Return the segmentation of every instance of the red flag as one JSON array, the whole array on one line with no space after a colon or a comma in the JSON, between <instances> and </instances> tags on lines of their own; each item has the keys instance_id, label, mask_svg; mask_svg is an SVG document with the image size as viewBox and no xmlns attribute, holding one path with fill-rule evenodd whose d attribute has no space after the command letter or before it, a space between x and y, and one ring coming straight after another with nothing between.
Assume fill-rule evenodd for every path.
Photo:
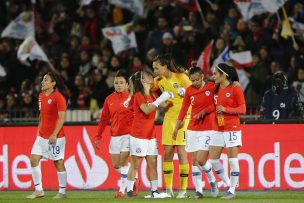
<instances>
[{"instance_id":1,"label":"red flag","mask_svg":"<svg viewBox=\"0 0 304 203\"><path fill-rule=\"evenodd\" d=\"M201 68L206 78L210 78L212 76L212 72L210 66L210 57L212 52L213 40L205 47L205 48L201 54L197 62L197 66Z\"/></svg>"},{"instance_id":2,"label":"red flag","mask_svg":"<svg viewBox=\"0 0 304 203\"><path fill-rule=\"evenodd\" d=\"M178 4L186 9L187 9L194 12L197 12L201 9L200 8L198 4L197 0L176 0L176 4L177 2Z\"/></svg>"}]
</instances>

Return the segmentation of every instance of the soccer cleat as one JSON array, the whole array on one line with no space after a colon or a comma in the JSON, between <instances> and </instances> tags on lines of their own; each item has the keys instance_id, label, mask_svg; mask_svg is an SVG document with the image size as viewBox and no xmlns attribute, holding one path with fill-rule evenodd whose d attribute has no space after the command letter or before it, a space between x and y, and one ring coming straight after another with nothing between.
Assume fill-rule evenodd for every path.
<instances>
[{"instance_id":1,"label":"soccer cleat","mask_svg":"<svg viewBox=\"0 0 304 203\"><path fill-rule=\"evenodd\" d=\"M136 196L138 195L139 189L139 180L140 179L136 178L134 184L133 191L133 195Z\"/></svg>"},{"instance_id":2,"label":"soccer cleat","mask_svg":"<svg viewBox=\"0 0 304 203\"><path fill-rule=\"evenodd\" d=\"M196 199L202 199L203 198L203 194L197 191L196 191L193 196L192 196L189 198Z\"/></svg>"},{"instance_id":3,"label":"soccer cleat","mask_svg":"<svg viewBox=\"0 0 304 203\"><path fill-rule=\"evenodd\" d=\"M152 191L151 194L151 198L162 198L162 197L158 190L154 190L156 191Z\"/></svg>"},{"instance_id":4,"label":"soccer cleat","mask_svg":"<svg viewBox=\"0 0 304 203\"><path fill-rule=\"evenodd\" d=\"M174 193L172 189L166 189L167 198L173 198L174 197Z\"/></svg>"},{"instance_id":5,"label":"soccer cleat","mask_svg":"<svg viewBox=\"0 0 304 203\"><path fill-rule=\"evenodd\" d=\"M219 193L218 187L218 183L216 181L214 182L210 182L211 190L211 196L213 197L217 197Z\"/></svg>"},{"instance_id":6,"label":"soccer cleat","mask_svg":"<svg viewBox=\"0 0 304 203\"><path fill-rule=\"evenodd\" d=\"M53 199L62 199L67 198L67 195L62 193L57 193L56 196L53 197Z\"/></svg>"},{"instance_id":7,"label":"soccer cleat","mask_svg":"<svg viewBox=\"0 0 304 203\"><path fill-rule=\"evenodd\" d=\"M125 194L119 191L120 192L118 192L113 196L116 198L124 198L125 196Z\"/></svg>"},{"instance_id":8,"label":"soccer cleat","mask_svg":"<svg viewBox=\"0 0 304 203\"><path fill-rule=\"evenodd\" d=\"M225 193L223 197L220 198L222 199L232 199L236 197L236 195L231 193L230 191L229 191Z\"/></svg>"},{"instance_id":9,"label":"soccer cleat","mask_svg":"<svg viewBox=\"0 0 304 203\"><path fill-rule=\"evenodd\" d=\"M128 197L134 197L134 194L132 190L130 191L128 191L127 194Z\"/></svg>"},{"instance_id":10,"label":"soccer cleat","mask_svg":"<svg viewBox=\"0 0 304 203\"><path fill-rule=\"evenodd\" d=\"M185 198L188 198L187 193L187 191L185 190L180 190L177 196L175 197L179 199Z\"/></svg>"},{"instance_id":11,"label":"soccer cleat","mask_svg":"<svg viewBox=\"0 0 304 203\"><path fill-rule=\"evenodd\" d=\"M35 191L30 195L29 195L25 198L30 199L40 198L44 197L44 191L42 190L40 191Z\"/></svg>"}]
</instances>

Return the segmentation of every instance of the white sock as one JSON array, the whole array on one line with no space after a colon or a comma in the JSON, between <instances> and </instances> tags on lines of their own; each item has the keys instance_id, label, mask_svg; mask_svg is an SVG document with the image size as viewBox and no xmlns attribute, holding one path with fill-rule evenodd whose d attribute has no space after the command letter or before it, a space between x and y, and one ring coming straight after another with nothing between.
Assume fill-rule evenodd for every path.
<instances>
[{"instance_id":1,"label":"white sock","mask_svg":"<svg viewBox=\"0 0 304 203\"><path fill-rule=\"evenodd\" d=\"M135 179L138 179L138 172L136 170Z\"/></svg>"},{"instance_id":2,"label":"white sock","mask_svg":"<svg viewBox=\"0 0 304 203\"><path fill-rule=\"evenodd\" d=\"M208 160L207 160L204 166L202 167L205 173L206 174L209 181L210 182L215 182L216 180L212 170L212 166Z\"/></svg>"},{"instance_id":3,"label":"white sock","mask_svg":"<svg viewBox=\"0 0 304 203\"><path fill-rule=\"evenodd\" d=\"M239 179L239 175L240 171L238 158L231 158L229 159L230 169L230 173L231 185L229 189L229 191L233 194L235 193L235 189L237 184L238 184Z\"/></svg>"},{"instance_id":4,"label":"white sock","mask_svg":"<svg viewBox=\"0 0 304 203\"><path fill-rule=\"evenodd\" d=\"M221 179L227 186L228 187L230 187L230 180L221 163L219 159L210 159L210 164L211 162L212 166L216 172L217 174Z\"/></svg>"},{"instance_id":5,"label":"white sock","mask_svg":"<svg viewBox=\"0 0 304 203\"><path fill-rule=\"evenodd\" d=\"M64 194L66 193L66 189L67 177L67 172L65 171L61 171L63 172L57 172L58 176L59 186L59 193Z\"/></svg>"},{"instance_id":6,"label":"white sock","mask_svg":"<svg viewBox=\"0 0 304 203\"><path fill-rule=\"evenodd\" d=\"M133 191L135 181L127 180L127 192L132 191Z\"/></svg>"},{"instance_id":7,"label":"white sock","mask_svg":"<svg viewBox=\"0 0 304 203\"><path fill-rule=\"evenodd\" d=\"M126 186L127 182L127 177L129 169L129 168L128 164L127 166L122 166L120 169L121 179L121 183L120 187L119 192L125 193Z\"/></svg>"},{"instance_id":8,"label":"white sock","mask_svg":"<svg viewBox=\"0 0 304 203\"><path fill-rule=\"evenodd\" d=\"M196 191L201 192L199 193L203 193L203 189L202 176L200 168L197 166L192 165L192 175Z\"/></svg>"},{"instance_id":9,"label":"white sock","mask_svg":"<svg viewBox=\"0 0 304 203\"><path fill-rule=\"evenodd\" d=\"M35 187L36 192L37 191L41 191L43 190L42 183L42 178L40 165L39 165L35 167L30 168L32 169L32 176Z\"/></svg>"},{"instance_id":10,"label":"white sock","mask_svg":"<svg viewBox=\"0 0 304 203\"><path fill-rule=\"evenodd\" d=\"M151 191L156 191L158 187L158 180L152 180L151 183Z\"/></svg>"}]
</instances>

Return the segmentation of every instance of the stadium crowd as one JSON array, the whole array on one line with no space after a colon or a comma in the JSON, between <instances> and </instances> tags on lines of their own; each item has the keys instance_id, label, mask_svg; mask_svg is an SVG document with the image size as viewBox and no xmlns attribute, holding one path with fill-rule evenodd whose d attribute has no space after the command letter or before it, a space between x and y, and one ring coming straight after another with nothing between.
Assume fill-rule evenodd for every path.
<instances>
[{"instance_id":1,"label":"stadium crowd","mask_svg":"<svg viewBox=\"0 0 304 203\"><path fill-rule=\"evenodd\" d=\"M89 109L93 112L97 112L103 105L105 98L114 90L113 85L114 77L118 69L124 69L131 73L142 70L151 70L152 60L158 54L170 53L175 59L178 64L190 68L192 60L197 60L201 53L211 40L215 39L210 61L215 60L227 46L234 52L250 50L253 56L252 67L245 69L250 82L245 91L247 105L260 105L265 91L271 88L271 75L280 70L286 73L289 85L293 85L300 95L301 101L304 102L304 80L303 76L304 66L304 30L294 29L296 47L290 37L286 39L281 36L282 22L278 19L278 15L282 18L281 10L273 14L265 13L255 16L248 22L244 21L235 3L231 0L198 1L205 19L203 21L198 12L192 12L182 7L173 0L160 0L146 1L146 17L141 17L128 10L110 4L106 1L92 1L88 6L81 6L79 0L67 1L37 0L35 8L35 33L36 39L49 58L53 65L64 79L70 91L70 98L69 109ZM7 38L0 38L0 62L2 69L5 73L0 75L0 111L6 111L18 109L28 111L37 108L37 97L39 93L41 78L48 70L49 64L36 60L32 61L30 66L23 65L17 59L17 49L22 40ZM115 55L110 42L103 35L101 29L105 27L121 25L132 21L136 36L137 48L127 50ZM31 9L30 0L2 0L0 4L0 32L23 11ZM289 0L284 5L289 17L300 23L304 23L304 5L302 0ZM2 114L2 119L6 115Z\"/></svg>"}]
</instances>

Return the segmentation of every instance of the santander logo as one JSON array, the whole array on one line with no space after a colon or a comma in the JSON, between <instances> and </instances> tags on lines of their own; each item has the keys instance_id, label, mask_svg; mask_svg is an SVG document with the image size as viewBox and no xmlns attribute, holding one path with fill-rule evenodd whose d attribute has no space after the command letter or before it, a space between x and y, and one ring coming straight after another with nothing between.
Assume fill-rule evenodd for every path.
<instances>
[{"instance_id":1,"label":"santander logo","mask_svg":"<svg viewBox=\"0 0 304 203\"><path fill-rule=\"evenodd\" d=\"M77 153L79 157L81 166L77 165L80 163L76 161L76 156L74 155L68 158L65 162L66 169L68 173L67 180L68 184L76 188L81 189L91 189L99 186L104 183L107 178L109 173L109 169L106 162L102 158L95 154L94 148L87 131L86 128L83 128L83 139L86 146L82 146L78 141L77 148ZM84 153L83 147L86 147L89 154ZM88 155L92 163L90 166L88 159ZM80 168L82 168L84 172L86 177L82 177L84 176Z\"/></svg>"}]
</instances>

